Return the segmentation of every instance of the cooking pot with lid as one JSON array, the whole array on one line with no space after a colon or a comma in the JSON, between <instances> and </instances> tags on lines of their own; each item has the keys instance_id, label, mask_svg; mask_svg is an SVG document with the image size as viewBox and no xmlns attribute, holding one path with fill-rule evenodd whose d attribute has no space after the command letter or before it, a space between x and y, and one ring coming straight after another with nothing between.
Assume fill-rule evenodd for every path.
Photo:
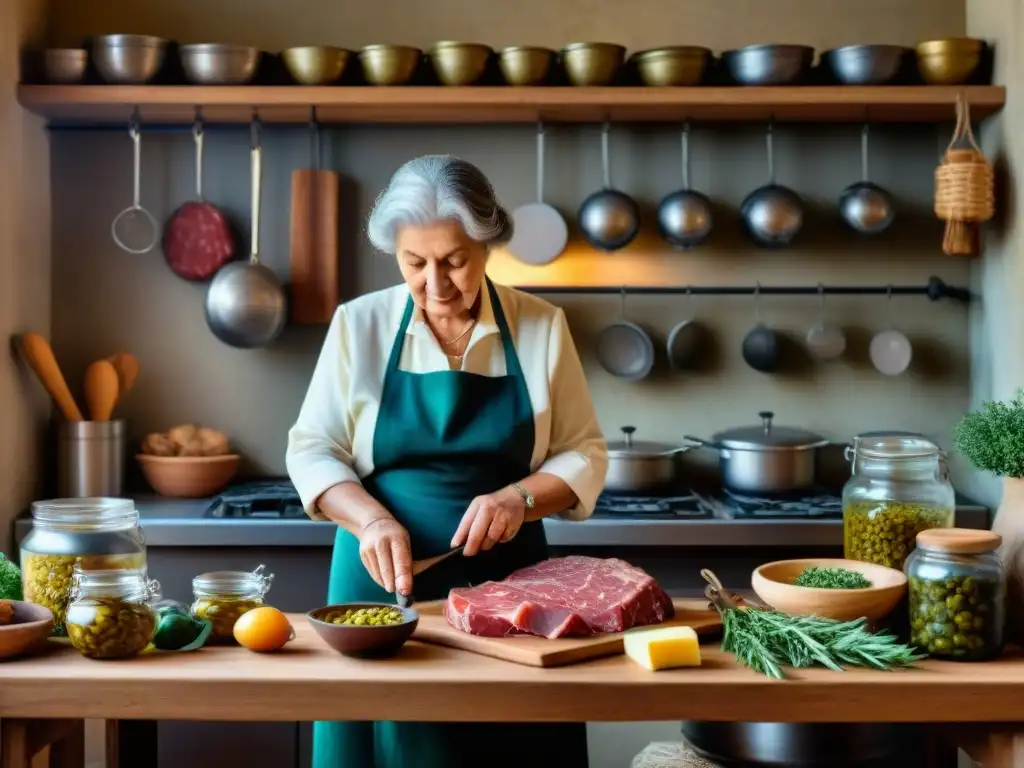
<instances>
[{"instance_id":1,"label":"cooking pot with lid","mask_svg":"<svg viewBox=\"0 0 1024 768\"><path fill-rule=\"evenodd\" d=\"M640 493L658 490L671 484L676 478L678 466L677 455L692 449L692 445L675 446L656 442L634 440L635 426L625 426L620 429L624 435L624 440L608 443L608 468L604 487L605 491L616 493Z\"/></svg>"},{"instance_id":2,"label":"cooking pot with lid","mask_svg":"<svg viewBox=\"0 0 1024 768\"><path fill-rule=\"evenodd\" d=\"M763 411L758 414L762 421L761 425L730 429L715 434L710 441L687 435L685 439L697 446L717 451L719 455L719 465L724 485L728 488L739 492L780 494L808 489L815 485L818 451L831 443L820 435L798 428L773 425L774 412Z\"/></svg>"}]
</instances>

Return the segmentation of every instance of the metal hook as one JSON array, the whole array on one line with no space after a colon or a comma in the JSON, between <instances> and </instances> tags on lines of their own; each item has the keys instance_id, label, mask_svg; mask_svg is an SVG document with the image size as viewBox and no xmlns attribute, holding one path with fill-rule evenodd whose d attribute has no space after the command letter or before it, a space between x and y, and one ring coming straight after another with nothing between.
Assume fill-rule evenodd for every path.
<instances>
[{"instance_id":1,"label":"metal hook","mask_svg":"<svg viewBox=\"0 0 1024 768\"><path fill-rule=\"evenodd\" d=\"M623 285L620 290L620 311L622 316L625 317L625 311L627 291L627 286Z\"/></svg>"},{"instance_id":2,"label":"metal hook","mask_svg":"<svg viewBox=\"0 0 1024 768\"><path fill-rule=\"evenodd\" d=\"M137 105L133 110L129 123L129 134L133 140L138 136L141 126L141 119L139 107Z\"/></svg>"}]
</instances>

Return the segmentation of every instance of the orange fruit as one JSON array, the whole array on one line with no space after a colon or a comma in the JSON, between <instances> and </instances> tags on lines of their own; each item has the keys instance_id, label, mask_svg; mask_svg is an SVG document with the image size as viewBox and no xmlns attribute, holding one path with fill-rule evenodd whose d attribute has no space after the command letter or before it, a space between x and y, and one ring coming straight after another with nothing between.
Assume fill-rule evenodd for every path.
<instances>
[{"instance_id":1,"label":"orange fruit","mask_svg":"<svg viewBox=\"0 0 1024 768\"><path fill-rule=\"evenodd\" d=\"M236 620L233 631L234 637L241 646L253 651L266 652L279 650L294 637L294 630L284 613L274 607L264 606L246 612Z\"/></svg>"}]
</instances>

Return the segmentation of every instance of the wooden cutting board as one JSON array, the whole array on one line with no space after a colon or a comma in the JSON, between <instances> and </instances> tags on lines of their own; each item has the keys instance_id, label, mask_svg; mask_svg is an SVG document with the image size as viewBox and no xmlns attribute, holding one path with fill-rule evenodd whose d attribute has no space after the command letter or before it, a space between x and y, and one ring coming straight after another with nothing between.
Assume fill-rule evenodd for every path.
<instances>
[{"instance_id":1,"label":"wooden cutting board","mask_svg":"<svg viewBox=\"0 0 1024 768\"><path fill-rule=\"evenodd\" d=\"M419 622L413 638L425 642L454 648L521 664L538 667L550 667L568 665L623 652L623 633L613 633L594 637L551 639L533 636L515 636L499 638L475 636L461 631L449 625L443 614L444 601L415 603L415 608L420 615ZM658 626L686 625L692 627L700 637L713 635L721 630L721 620L717 611L708 609L707 600L675 598L673 602L676 610L676 617Z\"/></svg>"}]
</instances>

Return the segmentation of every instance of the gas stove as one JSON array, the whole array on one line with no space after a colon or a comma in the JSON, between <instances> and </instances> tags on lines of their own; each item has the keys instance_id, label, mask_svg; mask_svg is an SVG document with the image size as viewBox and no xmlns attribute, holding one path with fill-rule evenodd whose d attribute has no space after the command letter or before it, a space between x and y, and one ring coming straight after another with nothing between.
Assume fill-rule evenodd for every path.
<instances>
[{"instance_id":1,"label":"gas stove","mask_svg":"<svg viewBox=\"0 0 1024 768\"><path fill-rule=\"evenodd\" d=\"M758 519L832 519L841 517L841 498L818 488L801 494L781 496L755 496L722 489L712 492L698 493L689 491L658 496L637 496L604 492L599 497L593 516L597 518L630 518L640 520Z\"/></svg>"},{"instance_id":2,"label":"gas stove","mask_svg":"<svg viewBox=\"0 0 1024 768\"><path fill-rule=\"evenodd\" d=\"M204 517L223 519L243 519L247 520L264 519L272 520L293 519L309 519L303 509L299 495L289 480L273 480L246 483L231 486L214 499L204 513Z\"/></svg>"}]
</instances>

